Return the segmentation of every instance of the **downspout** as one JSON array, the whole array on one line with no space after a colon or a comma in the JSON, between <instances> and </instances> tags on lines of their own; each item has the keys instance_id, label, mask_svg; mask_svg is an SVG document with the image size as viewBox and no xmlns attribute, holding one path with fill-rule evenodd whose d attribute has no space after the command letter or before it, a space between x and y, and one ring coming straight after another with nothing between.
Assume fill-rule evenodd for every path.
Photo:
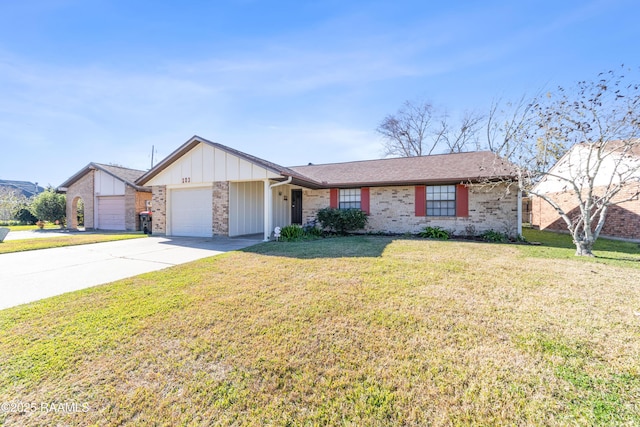
<instances>
[{"instance_id":1,"label":"downspout","mask_svg":"<svg viewBox=\"0 0 640 427\"><path fill-rule=\"evenodd\" d=\"M286 181L279 182L269 185L269 181L265 179L265 190L264 203L265 207L264 218L264 240L265 242L270 240L270 237L272 225L272 216L273 212L272 205L272 189L276 187L292 183L292 176L289 176Z\"/></svg>"},{"instance_id":2,"label":"downspout","mask_svg":"<svg viewBox=\"0 0 640 427\"><path fill-rule=\"evenodd\" d=\"M520 239L522 236L522 190L518 189L517 206L517 235Z\"/></svg>"}]
</instances>

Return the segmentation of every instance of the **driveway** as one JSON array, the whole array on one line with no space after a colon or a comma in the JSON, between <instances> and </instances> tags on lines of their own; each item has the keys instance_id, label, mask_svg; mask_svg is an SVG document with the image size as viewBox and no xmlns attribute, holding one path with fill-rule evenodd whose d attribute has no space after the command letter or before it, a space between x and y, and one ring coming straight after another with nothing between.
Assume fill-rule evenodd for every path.
<instances>
[{"instance_id":1,"label":"driveway","mask_svg":"<svg viewBox=\"0 0 640 427\"><path fill-rule=\"evenodd\" d=\"M157 270L234 250L241 249L259 243L260 238L195 238L153 237L40 250L4 254L0 254L0 310L6 308L73 291Z\"/></svg>"}]
</instances>

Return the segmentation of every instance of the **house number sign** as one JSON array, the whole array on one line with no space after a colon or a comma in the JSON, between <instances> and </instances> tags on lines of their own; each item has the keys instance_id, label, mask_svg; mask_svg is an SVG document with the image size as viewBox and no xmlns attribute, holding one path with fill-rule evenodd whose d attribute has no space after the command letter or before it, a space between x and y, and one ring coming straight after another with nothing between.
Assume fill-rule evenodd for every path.
<instances>
[{"instance_id":1,"label":"house number sign","mask_svg":"<svg viewBox=\"0 0 640 427\"><path fill-rule=\"evenodd\" d=\"M191 178L189 177L183 177L182 179L182 183L189 183L191 182Z\"/></svg>"}]
</instances>

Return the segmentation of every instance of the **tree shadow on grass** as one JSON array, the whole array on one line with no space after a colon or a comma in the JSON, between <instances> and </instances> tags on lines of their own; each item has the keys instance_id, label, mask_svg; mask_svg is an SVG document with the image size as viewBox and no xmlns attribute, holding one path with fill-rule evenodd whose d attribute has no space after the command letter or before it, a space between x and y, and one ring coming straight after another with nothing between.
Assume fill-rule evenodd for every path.
<instances>
[{"instance_id":1,"label":"tree shadow on grass","mask_svg":"<svg viewBox=\"0 0 640 427\"><path fill-rule=\"evenodd\" d=\"M315 240L308 240L296 242L268 242L252 246L241 250L243 252L265 255L303 259L332 258L343 258L347 257L352 258L360 257L373 258L380 257L386 248L395 238L384 236L366 236L352 236L323 238Z\"/></svg>"},{"instance_id":2,"label":"tree shadow on grass","mask_svg":"<svg viewBox=\"0 0 640 427\"><path fill-rule=\"evenodd\" d=\"M640 262L640 244L635 242L624 241L609 239L601 237L596 242L593 249L595 259L631 262ZM543 231L530 229L523 232L529 242L536 242L540 243L540 250L546 248L567 249L573 259L576 247L572 240L571 236L567 233L552 231ZM576 259L581 257L575 257Z\"/></svg>"}]
</instances>

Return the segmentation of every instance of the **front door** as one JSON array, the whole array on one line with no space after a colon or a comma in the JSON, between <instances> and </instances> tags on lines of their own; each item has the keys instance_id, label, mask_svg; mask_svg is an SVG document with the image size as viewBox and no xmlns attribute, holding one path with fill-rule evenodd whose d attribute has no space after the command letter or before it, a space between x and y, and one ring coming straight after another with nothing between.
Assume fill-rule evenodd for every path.
<instances>
[{"instance_id":1,"label":"front door","mask_svg":"<svg viewBox=\"0 0 640 427\"><path fill-rule=\"evenodd\" d=\"M302 225L302 189L293 189L291 192L291 224L297 224Z\"/></svg>"}]
</instances>

